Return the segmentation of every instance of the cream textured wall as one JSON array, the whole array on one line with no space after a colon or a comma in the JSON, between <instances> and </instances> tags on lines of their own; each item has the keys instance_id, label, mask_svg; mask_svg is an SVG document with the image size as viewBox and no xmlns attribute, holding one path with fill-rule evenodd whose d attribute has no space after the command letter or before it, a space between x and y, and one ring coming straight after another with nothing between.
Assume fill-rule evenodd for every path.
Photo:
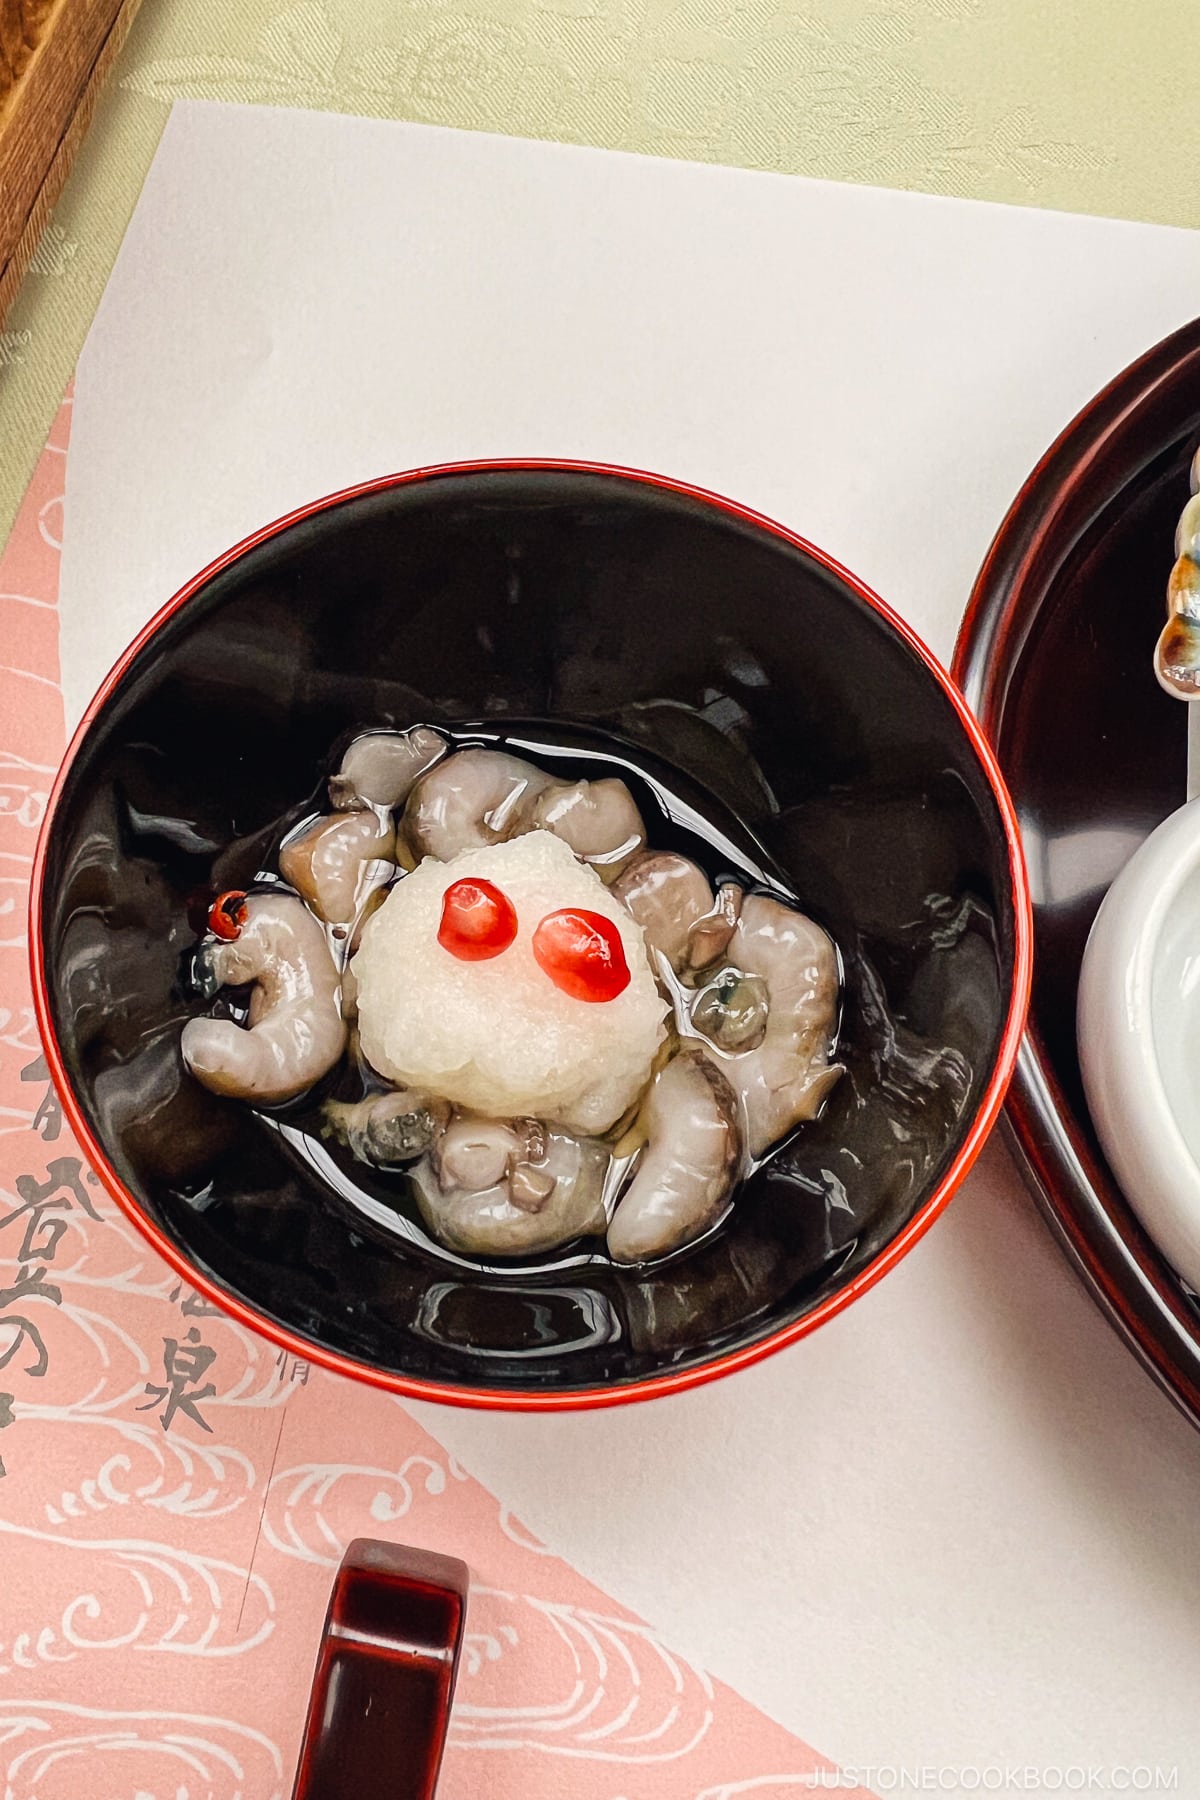
<instances>
[{"instance_id":1,"label":"cream textured wall","mask_svg":"<svg viewBox=\"0 0 1200 1800\"><path fill-rule=\"evenodd\" d=\"M1193 0L708 0L244 0L146 0L62 199L0 338L0 538L2 542L92 317L172 99L203 97L357 112L892 186L1193 225L1199 223L1200 111L1188 86L1188 45L1197 31Z\"/></svg>"}]
</instances>

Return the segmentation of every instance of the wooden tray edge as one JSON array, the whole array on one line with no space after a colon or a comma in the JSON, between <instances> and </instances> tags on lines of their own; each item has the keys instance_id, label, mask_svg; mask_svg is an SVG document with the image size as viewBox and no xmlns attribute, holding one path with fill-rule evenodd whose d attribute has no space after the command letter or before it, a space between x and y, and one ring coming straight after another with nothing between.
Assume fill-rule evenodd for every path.
<instances>
[{"instance_id":1,"label":"wooden tray edge","mask_svg":"<svg viewBox=\"0 0 1200 1800\"><path fill-rule=\"evenodd\" d=\"M97 53L17 237L0 269L0 327L11 305L67 177L78 146L91 121L100 92L126 38L141 0L122 0ZM23 82L31 71L25 69Z\"/></svg>"}]
</instances>

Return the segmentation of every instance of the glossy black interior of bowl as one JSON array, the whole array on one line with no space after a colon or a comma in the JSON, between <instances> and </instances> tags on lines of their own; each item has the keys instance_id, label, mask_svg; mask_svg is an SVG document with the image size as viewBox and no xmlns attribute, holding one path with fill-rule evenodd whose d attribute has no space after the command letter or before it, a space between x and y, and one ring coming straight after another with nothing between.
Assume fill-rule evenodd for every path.
<instances>
[{"instance_id":1,"label":"glossy black interior of bowl","mask_svg":"<svg viewBox=\"0 0 1200 1800\"><path fill-rule=\"evenodd\" d=\"M1103 1157L1086 1106L1076 1047L1077 986L1088 933L1108 886L1144 840L1186 797L1188 709L1161 691L1153 672L1153 649L1164 620L1175 527L1189 491L1188 467L1200 435L1200 321L1193 321L1140 358L1080 413L1030 478L1006 520L982 571L955 658L956 672L995 745L1020 818L1034 907L1035 961L1031 1014L1008 1109L1025 1167L1060 1239L1118 1329L1182 1409L1200 1425L1200 1307L1139 1223Z\"/></svg>"},{"instance_id":2,"label":"glossy black interior of bowl","mask_svg":"<svg viewBox=\"0 0 1200 1800\"><path fill-rule=\"evenodd\" d=\"M1185 800L1187 708L1161 691L1153 671L1153 648L1165 617L1164 598L1176 522L1188 493L1189 439L1176 444L1098 511L1060 571L1025 639L998 746L1019 806L1039 944L1030 1014L1074 1114L1092 1137L1075 1042L1078 977L1088 934L1108 886L1150 832Z\"/></svg>"},{"instance_id":3,"label":"glossy black interior of bowl","mask_svg":"<svg viewBox=\"0 0 1200 1800\"><path fill-rule=\"evenodd\" d=\"M1187 708L1161 692L1150 660L1162 623L1175 526L1187 496L1187 466L1200 436L1200 320L1192 320L1119 374L1069 425L1021 490L982 569L955 656L955 670L997 750L1022 825L1034 911L1034 1001L1006 1111L1026 1170L1055 1232L1109 1317L1180 1408L1200 1425L1200 1309L1123 1198L1092 1129L1076 1054L1076 992L1087 936L1107 888L1147 835L1186 798Z\"/></svg>"},{"instance_id":4,"label":"glossy black interior of bowl","mask_svg":"<svg viewBox=\"0 0 1200 1800\"><path fill-rule=\"evenodd\" d=\"M42 922L55 1027L81 1103L118 1171L147 1213L222 1288L300 1335L365 1364L454 1385L529 1391L627 1383L743 1346L796 1319L864 1266L914 1215L961 1144L989 1080L1008 1008L1014 949L1007 848L993 795L948 699L905 643L837 577L795 547L696 500L616 477L535 469L446 476L353 499L292 526L221 572L160 630L96 720L77 757L53 828ZM270 861L281 824L312 802L333 752L360 726L471 723L566 746L588 744L649 773L736 834L737 857L780 877L837 938L847 969L841 1053L849 1068L827 1108L747 1182L728 1225L698 1248L647 1272L616 1269L590 1245L549 1265L478 1271L372 1225L321 1181L275 1120L206 1094L180 1072L179 1024L196 1006L179 987L179 967L212 892L246 883Z\"/></svg>"}]
</instances>

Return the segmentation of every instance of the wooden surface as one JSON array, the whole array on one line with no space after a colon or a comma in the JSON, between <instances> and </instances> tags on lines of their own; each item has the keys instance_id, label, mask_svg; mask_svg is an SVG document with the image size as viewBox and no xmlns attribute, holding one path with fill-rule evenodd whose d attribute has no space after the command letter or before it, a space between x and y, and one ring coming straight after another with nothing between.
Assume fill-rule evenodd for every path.
<instances>
[{"instance_id":1,"label":"wooden surface","mask_svg":"<svg viewBox=\"0 0 1200 1800\"><path fill-rule=\"evenodd\" d=\"M91 116L100 87L134 17L139 0L0 0L0 323L10 303L67 174L75 150Z\"/></svg>"}]
</instances>

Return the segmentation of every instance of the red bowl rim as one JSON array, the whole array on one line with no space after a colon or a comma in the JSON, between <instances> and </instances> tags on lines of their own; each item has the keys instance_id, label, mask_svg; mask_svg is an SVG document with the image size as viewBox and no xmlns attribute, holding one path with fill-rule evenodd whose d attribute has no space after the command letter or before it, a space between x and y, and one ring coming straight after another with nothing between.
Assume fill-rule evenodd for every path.
<instances>
[{"instance_id":1,"label":"red bowl rim","mask_svg":"<svg viewBox=\"0 0 1200 1800\"><path fill-rule=\"evenodd\" d=\"M870 588L823 550L774 520L712 491L667 476L584 460L543 458L501 458L444 463L414 468L359 483L299 507L247 536L208 564L163 605L115 662L83 714L53 782L34 857L29 902L29 951L34 1007L50 1074L75 1137L109 1195L160 1256L191 1287L221 1311L298 1358L409 1399L501 1411L557 1411L601 1408L684 1392L751 1365L807 1335L863 1294L907 1254L942 1212L975 1161L998 1118L1015 1066L1031 995L1033 940L1031 896L1015 810L993 751L957 685L912 628ZM1014 966L1008 1013L991 1079L962 1146L929 1197L906 1224L857 1275L806 1314L749 1345L715 1356L703 1364L614 1386L550 1391L496 1391L424 1380L371 1366L298 1335L234 1296L192 1263L143 1210L113 1167L75 1097L51 1015L41 921L50 838L69 772L90 728L148 642L199 590L243 555L296 524L349 501L413 483L472 474L532 471L613 477L664 490L701 503L795 547L840 580L910 648L948 699L985 773L1002 820L1008 851L1014 918Z\"/></svg>"}]
</instances>

